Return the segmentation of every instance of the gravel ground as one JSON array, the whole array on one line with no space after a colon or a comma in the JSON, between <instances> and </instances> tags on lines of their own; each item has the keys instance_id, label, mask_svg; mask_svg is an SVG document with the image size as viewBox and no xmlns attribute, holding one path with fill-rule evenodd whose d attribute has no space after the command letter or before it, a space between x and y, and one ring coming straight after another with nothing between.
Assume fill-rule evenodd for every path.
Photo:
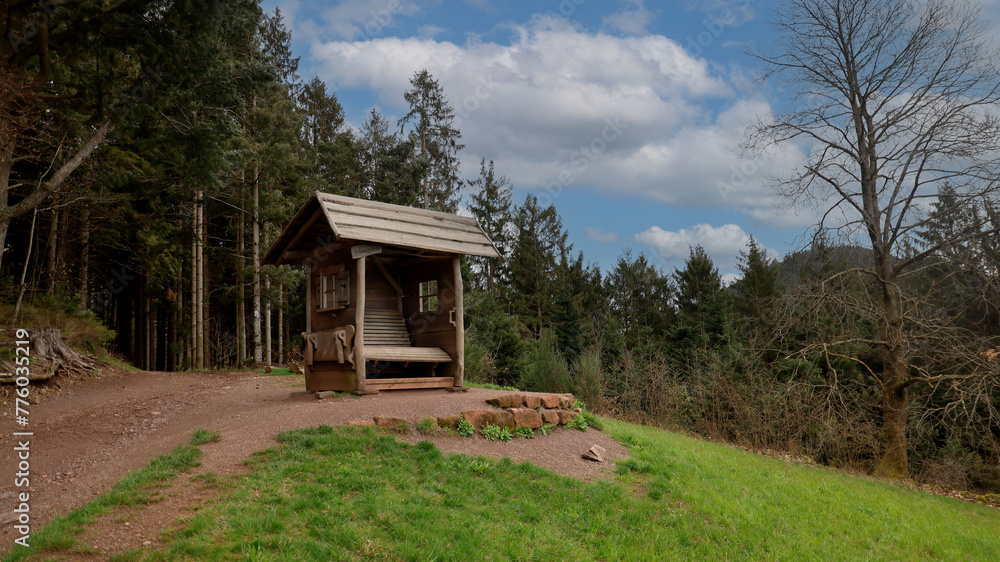
<instances>
[{"instance_id":1,"label":"gravel ground","mask_svg":"<svg viewBox=\"0 0 1000 562\"><path fill-rule=\"evenodd\" d=\"M241 463L254 451L275 445L274 436L288 429L369 420L380 414L414 421L427 416L459 415L463 410L486 407L484 400L504 392L472 388L463 394L438 390L388 391L366 397L343 396L316 401L298 378L261 376L245 373L110 372L100 377L77 379L57 392L40 396L40 403L30 406L29 427L16 427L11 416L5 416L8 429L0 433L0 502L2 550L7 551L15 537L10 515L16 504L14 481L17 465L13 431L32 430L30 450L30 502L31 528L37 530L58 514L65 514L103 493L126 474L147 464L152 458L188 441L196 429L218 431L223 439L203 446L205 455L197 472L211 471L223 476L243 470ZM580 455L595 443L606 448L610 459L626 456L625 449L604 433L594 431L559 430L548 436L505 443L445 436L430 438L442 451L528 461L571 477L588 480L608 476L614 464L585 461ZM86 559L99 559L155 540L160 531L202 499L203 488L185 474L160 503L100 523L90 538L101 554ZM5 411L13 411L12 397L3 398ZM423 438L413 435L399 438L412 443Z\"/></svg>"}]
</instances>

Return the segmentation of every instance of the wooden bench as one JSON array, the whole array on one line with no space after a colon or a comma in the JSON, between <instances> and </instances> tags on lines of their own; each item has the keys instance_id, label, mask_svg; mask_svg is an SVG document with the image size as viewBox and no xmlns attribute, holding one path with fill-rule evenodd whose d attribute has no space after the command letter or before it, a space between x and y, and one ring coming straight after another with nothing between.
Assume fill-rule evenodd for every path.
<instances>
[{"instance_id":1,"label":"wooden bench","mask_svg":"<svg viewBox=\"0 0 1000 562\"><path fill-rule=\"evenodd\" d=\"M405 320L401 312L390 310L366 309L363 328L365 360L382 361L433 363L445 363L453 361L451 356L442 349L435 347L413 347L406 326Z\"/></svg>"}]
</instances>

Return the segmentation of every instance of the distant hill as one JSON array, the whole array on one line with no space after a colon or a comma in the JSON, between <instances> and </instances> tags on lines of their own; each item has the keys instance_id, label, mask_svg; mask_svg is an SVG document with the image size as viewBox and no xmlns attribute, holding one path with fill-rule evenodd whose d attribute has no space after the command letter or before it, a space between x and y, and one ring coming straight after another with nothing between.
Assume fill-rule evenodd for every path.
<instances>
[{"instance_id":1,"label":"distant hill","mask_svg":"<svg viewBox=\"0 0 1000 562\"><path fill-rule=\"evenodd\" d=\"M806 268L818 269L822 266L821 262L822 258L815 249L811 248L787 254L783 259L777 263L778 273L778 282L788 289L794 287L801 283L800 273ZM857 267L870 267L872 263L872 250L858 246L850 245L840 245L827 248L828 259L834 263L846 268Z\"/></svg>"}]
</instances>

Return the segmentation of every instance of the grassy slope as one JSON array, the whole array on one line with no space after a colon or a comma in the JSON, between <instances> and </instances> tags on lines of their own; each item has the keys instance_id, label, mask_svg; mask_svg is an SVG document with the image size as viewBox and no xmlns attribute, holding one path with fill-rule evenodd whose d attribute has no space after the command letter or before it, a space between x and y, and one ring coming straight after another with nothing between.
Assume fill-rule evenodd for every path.
<instances>
[{"instance_id":1,"label":"grassy slope","mask_svg":"<svg viewBox=\"0 0 1000 562\"><path fill-rule=\"evenodd\" d=\"M718 554L776 558L861 558L894 559L931 558L962 559L1000 559L1000 511L912 490L897 484L788 463L654 429L607 420L608 432L631 447L634 461L626 464L647 472L646 487L655 497L661 490L669 501L682 503L684 511L701 515L707 524L702 529Z\"/></svg>"},{"instance_id":2,"label":"grassy slope","mask_svg":"<svg viewBox=\"0 0 1000 562\"><path fill-rule=\"evenodd\" d=\"M482 558L615 559L715 558L850 559L1000 559L1000 511L917 492L899 486L781 462L662 431L609 421L608 432L632 446L634 458L618 468L622 476L614 481L585 484L530 465L442 454L428 443L410 447L367 428L315 428L282 434L282 446L256 455L245 481L231 490L226 499L195 516L183 531L169 537L166 551L149 555L154 558L196 558L289 557L309 559L478 559Z\"/></svg>"},{"instance_id":3,"label":"grassy slope","mask_svg":"<svg viewBox=\"0 0 1000 562\"><path fill-rule=\"evenodd\" d=\"M279 446L253 455L250 473L228 485L217 502L199 511L181 529L166 537L160 551L133 551L120 559L430 559L535 558L558 559L771 558L790 559L1000 559L1000 511L910 490L901 486L778 461L659 430L604 419L606 431L631 447L633 458L618 465L619 476L611 481L582 483L528 464L443 454L427 442L411 447L371 428L314 428L282 433Z\"/></svg>"}]
</instances>

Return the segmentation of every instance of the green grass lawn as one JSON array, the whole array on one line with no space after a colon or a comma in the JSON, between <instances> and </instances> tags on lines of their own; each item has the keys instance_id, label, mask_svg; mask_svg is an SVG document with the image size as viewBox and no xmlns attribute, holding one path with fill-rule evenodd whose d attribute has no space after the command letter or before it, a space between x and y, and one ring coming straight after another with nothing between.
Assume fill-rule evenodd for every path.
<instances>
[{"instance_id":1,"label":"green grass lawn","mask_svg":"<svg viewBox=\"0 0 1000 562\"><path fill-rule=\"evenodd\" d=\"M373 428L321 427L282 433L277 447L255 454L249 462L252 471L224 487L218 500L192 516L179 529L165 535L157 550L132 551L120 559L214 559L411 560L530 559L634 560L747 558L756 559L1000 559L1000 510L909 490L904 486L783 462L655 429L604 419L605 431L631 448L632 458L617 465L617 475L606 481L583 483L531 465L440 453L430 442L409 446Z\"/></svg>"}]
</instances>

